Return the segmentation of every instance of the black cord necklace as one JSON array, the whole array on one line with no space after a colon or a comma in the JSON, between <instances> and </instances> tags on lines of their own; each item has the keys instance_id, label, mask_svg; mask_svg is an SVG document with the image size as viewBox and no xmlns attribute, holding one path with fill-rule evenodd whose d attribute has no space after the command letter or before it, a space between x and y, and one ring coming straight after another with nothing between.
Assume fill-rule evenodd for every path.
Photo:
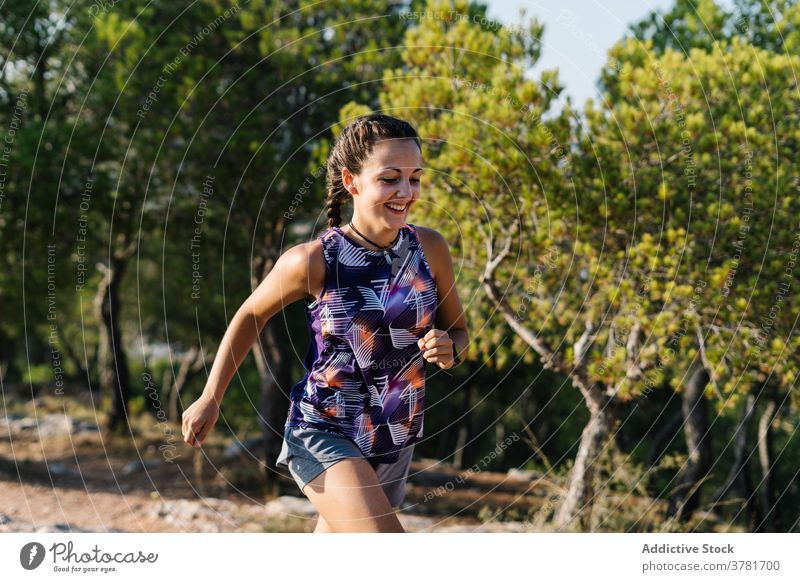
<instances>
[{"instance_id":1,"label":"black cord necklace","mask_svg":"<svg viewBox=\"0 0 800 582\"><path fill-rule=\"evenodd\" d=\"M353 225L351 220L348 225L360 236L365 240L374 246L378 247L382 251L387 262L390 263L392 262L391 258L389 255L389 250L397 241L400 235L400 231L398 229L398 233L394 240L389 244L385 246L380 245L372 241L365 236Z\"/></svg>"}]
</instances>

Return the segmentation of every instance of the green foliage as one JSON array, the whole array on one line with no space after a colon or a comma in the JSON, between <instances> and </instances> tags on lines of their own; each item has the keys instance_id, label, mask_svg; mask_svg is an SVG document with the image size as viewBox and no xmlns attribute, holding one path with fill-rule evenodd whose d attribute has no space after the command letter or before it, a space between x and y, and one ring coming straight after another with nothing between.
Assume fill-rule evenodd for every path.
<instances>
[{"instance_id":1,"label":"green foliage","mask_svg":"<svg viewBox=\"0 0 800 582\"><path fill-rule=\"evenodd\" d=\"M474 334L470 354L497 369L509 364L512 344L504 326L490 320L494 309L480 288L480 275L486 260L485 235L507 232L510 218L518 215L533 216L546 202L534 194L558 170L551 155L552 142L568 143L568 123L563 113L550 120L542 120L560 91L553 74L547 73L553 84L551 92L526 77L525 71L538 57L543 27L534 19L520 26L525 34L499 26L489 31L470 18L471 6L466 2L432 2L426 3L426 14L439 15L420 19L405 37L404 68L386 71L380 107L389 113L400 112L415 123L424 139L424 155L431 179L425 185L425 195L416 208L425 215L425 223L438 229L449 240L459 274L462 296L470 298L470 326L486 333ZM515 241L514 252L521 260L542 254L544 238L527 220L522 231L535 240ZM524 268L520 272L503 274L514 279L510 295L517 296L527 273Z\"/></svg>"},{"instance_id":2,"label":"green foliage","mask_svg":"<svg viewBox=\"0 0 800 582\"><path fill-rule=\"evenodd\" d=\"M696 47L710 52L718 43L740 37L744 43L776 53L796 53L800 43L800 6L793 0L734 0L732 6L711 0L677 0L667 11L656 10L630 28L633 36L641 40L653 40L653 49L660 53L669 47L686 53Z\"/></svg>"},{"instance_id":3,"label":"green foliage","mask_svg":"<svg viewBox=\"0 0 800 582\"><path fill-rule=\"evenodd\" d=\"M53 374L51 366L48 364L31 365L26 371L22 379L23 382L36 384L50 382L53 380Z\"/></svg>"},{"instance_id":4,"label":"green foliage","mask_svg":"<svg viewBox=\"0 0 800 582\"><path fill-rule=\"evenodd\" d=\"M761 265L762 255L773 249L791 250L796 231L797 198L787 189L763 189L756 185L775 182L777 161L780 174L796 172L791 160L796 150L791 128L797 124L797 96L785 82L797 59L760 50L734 39L710 52L692 48L689 59L667 48L661 57L653 53L651 42L621 41L609 53L622 68L604 70L605 98L613 107L596 110L592 102L587 103L587 128L582 139L584 156L591 151L599 152L598 168L575 172L586 184L579 189L590 208L602 208L603 212L587 215L586 230L606 229L604 248L624 259L625 277L633 279L629 285L612 286L626 291L628 303L636 281L650 279L648 301L637 306L649 341L692 357L700 346L712 370L712 386L722 408L736 405L736 392L747 392L759 373L747 360L788 371L787 379L794 376L795 365L788 350L780 351L780 343L755 347L759 317L777 295L782 269L788 265L788 258ZM604 188L592 188L601 165L605 182L632 193L629 198L609 198ZM789 338L789 328L784 325L775 336ZM770 97L773 92L787 96L778 103ZM792 208L790 212L774 212L775 208ZM758 286L748 275L758 273ZM794 309L786 309L787 325ZM600 273L614 272L613 263ZM797 306L787 297L786 308ZM764 81L744 83L749 78Z\"/></svg>"},{"instance_id":5,"label":"green foliage","mask_svg":"<svg viewBox=\"0 0 800 582\"><path fill-rule=\"evenodd\" d=\"M343 124L359 114L379 110L412 120L421 133L427 170L422 197L410 221L434 227L449 240L473 341L468 356L481 371L463 380L489 386L502 377L504 393L462 398L476 427L503 421L509 433L535 420L549 457L561 459L586 421L577 390L564 396L560 376L545 371L531 338L544 343L564 365L631 402L662 386L680 392L688 364L700 357L712 375L707 393L722 414L737 410L752 387L769 384L786 406L778 423L796 423L799 338L793 330L798 309L800 99L797 89L800 4L786 0L737 0L730 9L710 0L678 0L665 12L651 14L613 47L600 77L601 97L577 109L555 106L562 90L557 71L529 72L541 56L546 31L539 20L522 16L514 27L489 20L486 5L463 0L395 2L274 2L251 0L232 12L229 1L204 0L187 7L176 2L117 3L105 10L67 10L69 3L55 0L37 4L6 2L0 9L0 37L18 74L0 78L0 120L6 134L18 104L26 105L8 159L0 226L4 241L0 287L4 315L0 339L4 361L16 359L18 370L7 377L34 383L51 381L47 285L54 278L57 332L68 376L90 366L100 336L92 302L101 274L96 267L114 258L127 260L120 322L135 394L128 410L139 415L149 407L138 379L146 366L160 382L165 364L139 357L142 346L161 341L184 348L198 343L212 351L238 306L286 247L309 237L321 221L324 180L319 170ZM259 373L248 359L226 398L225 416L235 431L258 431ZM607 490L612 496L635 490L642 470L635 458L603 460ZM671 449L654 471L653 484L666 483L685 458ZM613 512L604 516L608 528L649 528ZM431 380L432 400L451 398L446 378ZM431 428L449 426L453 417L431 406ZM193 297L194 252L200 256L201 294ZM304 330L303 312L289 313L291 337ZM87 268L84 289L77 290L79 254ZM202 373L185 390L187 400L202 390ZM475 440L477 452L493 440L488 432ZM795 444L788 430L780 431L780 446ZM48 244L54 244L55 267L48 271ZM200 197L210 175L213 193L206 201ZM546 402L551 420L536 417ZM502 255L486 281L487 264ZM591 321L589 342L579 343ZM86 216L85 234L76 226Z\"/></svg>"},{"instance_id":6,"label":"green foliage","mask_svg":"<svg viewBox=\"0 0 800 582\"><path fill-rule=\"evenodd\" d=\"M500 370L532 346L520 338L519 326L551 347L569 367L585 367L589 381L600 381L625 401L665 384L679 389L690 361L702 357L713 377L707 392L721 411L731 410L768 370L776 371L787 389L797 374L796 345L790 329L797 306L794 294L781 293L781 275L791 263L798 211L795 191L799 98L792 85L798 57L761 50L735 36L705 45L698 40L701 20L724 29L725 17L712 2L701 3L697 17L683 14L680 19L687 43L685 54L653 40L622 40L609 51L611 65L603 69L603 105L587 102L582 120L571 119L571 110L551 111L552 87L559 87L554 73L536 81L521 73L534 56L502 28L490 33L460 16L422 18L407 34L403 68L385 74L381 108L413 118L426 142L425 161L431 170L420 205L427 222L446 235L454 252L460 293L468 298L470 327L477 330L470 356ZM483 276L487 263L501 253L507 239L508 253L492 274L507 311L486 296ZM591 321L593 332L580 361L574 349ZM431 14L445 14L454 7L433 1L425 5ZM777 300L781 308L767 331L761 323ZM468 4L455 3L455 11L468 14Z\"/></svg>"}]
</instances>

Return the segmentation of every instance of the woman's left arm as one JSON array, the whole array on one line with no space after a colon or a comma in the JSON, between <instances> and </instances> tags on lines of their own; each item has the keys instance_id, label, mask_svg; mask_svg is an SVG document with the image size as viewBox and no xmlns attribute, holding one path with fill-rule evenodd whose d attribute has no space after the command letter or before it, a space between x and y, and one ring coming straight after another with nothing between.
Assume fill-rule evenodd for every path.
<instances>
[{"instance_id":1,"label":"woman's left arm","mask_svg":"<svg viewBox=\"0 0 800 582\"><path fill-rule=\"evenodd\" d=\"M439 299L434 328L418 341L418 347L424 350L425 359L437 364L440 368L448 369L454 366L454 355L459 354L459 360L463 362L469 342L466 318L456 288L452 257L447 242L441 234L434 229L418 227L421 243L435 282Z\"/></svg>"}]
</instances>

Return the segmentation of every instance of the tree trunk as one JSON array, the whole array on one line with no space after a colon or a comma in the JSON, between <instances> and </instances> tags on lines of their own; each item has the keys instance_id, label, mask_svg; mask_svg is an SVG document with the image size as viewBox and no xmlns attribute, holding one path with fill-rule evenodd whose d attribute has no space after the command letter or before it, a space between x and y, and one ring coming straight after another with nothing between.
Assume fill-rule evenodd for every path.
<instances>
[{"instance_id":1,"label":"tree trunk","mask_svg":"<svg viewBox=\"0 0 800 582\"><path fill-rule=\"evenodd\" d=\"M5 381L13 379L17 374L8 375L8 372L13 369L14 363L14 358L16 350L16 343L12 341L10 337L0 327L0 385L5 385ZM8 305L6 296L0 290L0 305Z\"/></svg>"},{"instance_id":2,"label":"tree trunk","mask_svg":"<svg viewBox=\"0 0 800 582\"><path fill-rule=\"evenodd\" d=\"M651 467L657 464L668 447L670 442L675 438L683 419L677 412L661 425L653 437L648 456L648 465Z\"/></svg>"},{"instance_id":3,"label":"tree trunk","mask_svg":"<svg viewBox=\"0 0 800 582\"><path fill-rule=\"evenodd\" d=\"M477 443L476 436L479 432L476 426L475 415L476 408L473 404L476 398L475 389L475 383L470 383L463 391L465 396L464 399L464 406L461 412L461 418L458 424L457 437L453 454L453 467L460 470L473 465L476 459Z\"/></svg>"},{"instance_id":4,"label":"tree trunk","mask_svg":"<svg viewBox=\"0 0 800 582\"><path fill-rule=\"evenodd\" d=\"M260 421L264 444L265 476L266 488L272 498L279 494L276 476L277 468L275 464L282 445L283 433L288 407L288 389L292 384L290 363L286 347L291 344L285 336L284 323L275 317L268 321L254 345L253 349L260 381L261 393L261 408Z\"/></svg>"},{"instance_id":5,"label":"tree trunk","mask_svg":"<svg viewBox=\"0 0 800 582\"><path fill-rule=\"evenodd\" d=\"M758 488L763 517L755 528L755 532L775 532L774 512L775 508L773 481L773 468L771 460L773 456L773 436L771 427L776 411L776 404L774 399L769 399L759 421L758 432L758 443L759 461L762 477L761 482Z\"/></svg>"},{"instance_id":6,"label":"tree trunk","mask_svg":"<svg viewBox=\"0 0 800 582\"><path fill-rule=\"evenodd\" d=\"M177 422L177 406L173 406L173 399L178 400L174 397L177 393L173 386L173 374L171 366L167 366L164 370L161 386L161 399L162 405L166 407L166 413L167 419L171 422Z\"/></svg>"},{"instance_id":7,"label":"tree trunk","mask_svg":"<svg viewBox=\"0 0 800 582\"><path fill-rule=\"evenodd\" d=\"M85 352L82 357L77 351L72 348L72 343L64 336L63 332L59 331L59 335L60 345L64 354L73 364L77 370L76 374L79 379L85 380L87 387L94 385L98 380L91 377L92 370L96 370L96 366L92 366L92 361L96 356L92 353ZM94 348L96 353L97 347ZM88 363L84 366L84 362Z\"/></svg>"},{"instance_id":8,"label":"tree trunk","mask_svg":"<svg viewBox=\"0 0 800 582\"><path fill-rule=\"evenodd\" d=\"M590 414L590 418L582 433L579 447L571 473L567 492L555 515L555 525L560 529L564 528L571 529L578 525L582 531L589 531L591 521L591 510L595 494L595 484L596 464L604 446L610 437L618 410L618 404L610 397L605 394L605 386L596 384L583 393Z\"/></svg>"},{"instance_id":9,"label":"tree trunk","mask_svg":"<svg viewBox=\"0 0 800 582\"><path fill-rule=\"evenodd\" d=\"M688 520L692 513L699 505L702 482L710 469L712 460L711 439L709 428L707 400L704 395L705 388L709 381L709 374L702 365L695 365L684 391L682 401L682 412L684 420L684 429L688 458L678 476L679 482L670 498L666 517L676 517L682 521Z\"/></svg>"},{"instance_id":10,"label":"tree trunk","mask_svg":"<svg viewBox=\"0 0 800 582\"><path fill-rule=\"evenodd\" d=\"M49 52L46 42L43 46L42 52L37 61L35 66L34 81L35 109L38 113L41 120L47 119L49 115L49 105L46 95L46 86L47 64Z\"/></svg>"},{"instance_id":11,"label":"tree trunk","mask_svg":"<svg viewBox=\"0 0 800 582\"><path fill-rule=\"evenodd\" d=\"M462 422L456 431L452 431L457 434L457 436L452 456L452 467L459 470L463 469L463 453L468 437L468 429L466 423Z\"/></svg>"},{"instance_id":12,"label":"tree trunk","mask_svg":"<svg viewBox=\"0 0 800 582\"><path fill-rule=\"evenodd\" d=\"M168 399L169 413L172 418L177 420L182 417L183 411L180 405L182 401L180 397L188 383L207 366L213 363L214 353L203 355L199 347L193 346L180 359L180 366Z\"/></svg>"},{"instance_id":13,"label":"tree trunk","mask_svg":"<svg viewBox=\"0 0 800 582\"><path fill-rule=\"evenodd\" d=\"M452 462L455 462L455 453L458 449L458 431L454 430L444 430L438 439L437 448L435 455L436 458L444 460L448 459ZM442 399L441 403L442 409L442 418L449 419L455 419L458 415L458 411L462 407L456 408L456 399L459 397L457 392L452 392L450 395ZM466 391L460 390L461 394L460 399L468 401L468 397ZM428 430L426 425L426 432Z\"/></svg>"},{"instance_id":14,"label":"tree trunk","mask_svg":"<svg viewBox=\"0 0 800 582\"><path fill-rule=\"evenodd\" d=\"M113 255L109 265L97 264L104 276L99 285L94 305L100 326L99 359L99 375L101 390L110 398L106 425L109 431L123 433L129 429L127 407L130 396L130 389L127 360L122 343L119 314L120 310L119 289L127 264L127 257Z\"/></svg>"},{"instance_id":15,"label":"tree trunk","mask_svg":"<svg viewBox=\"0 0 800 582\"><path fill-rule=\"evenodd\" d=\"M448 386L449 391L436 405L442 407L440 418L453 419L454 425L450 429L442 431L437 440L436 450L433 454L436 458L445 460L455 466L463 461L463 453L459 454L463 433L463 442L466 442L466 429L462 427L470 410L470 392L468 388L469 383L457 388L453 385ZM461 365L467 367L465 375L470 378L476 373L476 369L472 367L472 361L466 361Z\"/></svg>"},{"instance_id":16,"label":"tree trunk","mask_svg":"<svg viewBox=\"0 0 800 582\"><path fill-rule=\"evenodd\" d=\"M747 433L754 413L756 397L752 394L748 394L742 412L741 419L737 427L733 438L734 442L734 459L730 470L724 482L712 496L712 502L716 503L722 500L731 489L735 489L746 505L751 530L760 520L757 506L753 502L753 489L749 473L748 460L750 455L747 449Z\"/></svg>"}]
</instances>

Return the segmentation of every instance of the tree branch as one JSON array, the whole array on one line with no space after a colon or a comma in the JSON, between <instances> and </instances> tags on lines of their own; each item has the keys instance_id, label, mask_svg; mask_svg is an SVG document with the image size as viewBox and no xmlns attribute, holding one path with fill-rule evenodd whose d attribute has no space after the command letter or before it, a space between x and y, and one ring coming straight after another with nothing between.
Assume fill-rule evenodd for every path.
<instances>
[{"instance_id":1,"label":"tree branch","mask_svg":"<svg viewBox=\"0 0 800 582\"><path fill-rule=\"evenodd\" d=\"M563 365L558 355L530 329L522 324L516 313L498 289L494 278L495 272L503 258L508 255L511 244L511 237L509 234L504 243L503 248L497 256L493 256L493 246L491 238L487 236L487 263L481 278L481 282L488 296L495 304L509 325L519 337L534 349L543 361L543 368L565 372Z\"/></svg>"},{"instance_id":2,"label":"tree branch","mask_svg":"<svg viewBox=\"0 0 800 582\"><path fill-rule=\"evenodd\" d=\"M706 353L704 337L699 324L696 324L696 332L701 360L709 375L709 382L712 386L718 398L723 399L723 396L717 384L717 375L712 364L708 358Z\"/></svg>"}]
</instances>

